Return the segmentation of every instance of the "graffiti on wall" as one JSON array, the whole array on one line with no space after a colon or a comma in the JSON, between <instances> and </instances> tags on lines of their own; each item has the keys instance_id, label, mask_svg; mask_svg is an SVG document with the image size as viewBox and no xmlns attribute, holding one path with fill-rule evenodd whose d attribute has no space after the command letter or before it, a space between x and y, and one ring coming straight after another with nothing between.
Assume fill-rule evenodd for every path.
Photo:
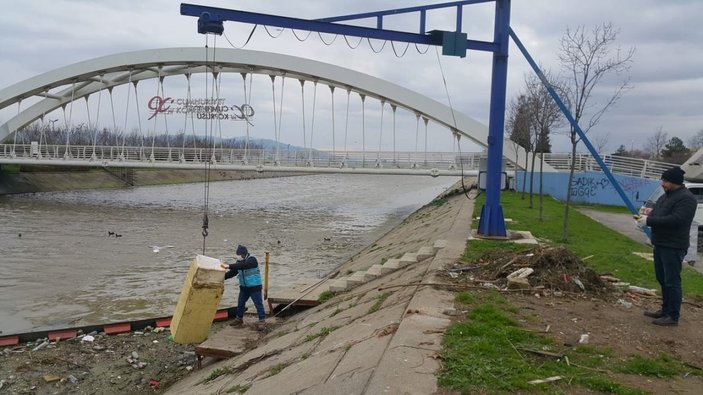
<instances>
[{"instance_id":1,"label":"graffiti on wall","mask_svg":"<svg viewBox=\"0 0 703 395\"><path fill-rule=\"evenodd\" d=\"M571 197L593 197L598 195L601 191L605 191L610 185L610 181L604 177L597 177L585 175L583 176L575 176L572 181Z\"/></svg>"},{"instance_id":2,"label":"graffiti on wall","mask_svg":"<svg viewBox=\"0 0 703 395\"><path fill-rule=\"evenodd\" d=\"M610 180L604 176L596 175L587 175L575 176L572 182L572 188L571 197L595 197L603 193L611 194L613 189ZM640 190L647 187L651 182L651 180L640 179L636 178L624 177L618 179L618 182L626 194L629 194L632 199L636 201L640 200Z\"/></svg>"}]
</instances>

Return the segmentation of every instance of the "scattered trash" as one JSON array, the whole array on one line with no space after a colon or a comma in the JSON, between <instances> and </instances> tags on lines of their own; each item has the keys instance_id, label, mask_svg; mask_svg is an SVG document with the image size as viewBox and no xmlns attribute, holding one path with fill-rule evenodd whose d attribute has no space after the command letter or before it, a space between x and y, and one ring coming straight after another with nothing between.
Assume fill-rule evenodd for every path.
<instances>
[{"instance_id":1,"label":"scattered trash","mask_svg":"<svg viewBox=\"0 0 703 395\"><path fill-rule=\"evenodd\" d=\"M581 344L588 344L589 340L589 334L582 334L579 339L578 343Z\"/></svg>"},{"instance_id":2,"label":"scattered trash","mask_svg":"<svg viewBox=\"0 0 703 395\"><path fill-rule=\"evenodd\" d=\"M619 303L624 306L624 307L628 309L632 307L632 303L628 301L622 299L618 299L618 303Z\"/></svg>"},{"instance_id":3,"label":"scattered trash","mask_svg":"<svg viewBox=\"0 0 703 395\"><path fill-rule=\"evenodd\" d=\"M72 384L77 384L79 380L74 376L72 375L70 375L66 377L66 381L70 382Z\"/></svg>"},{"instance_id":4,"label":"scattered trash","mask_svg":"<svg viewBox=\"0 0 703 395\"><path fill-rule=\"evenodd\" d=\"M527 277L534 272L534 269L533 269L529 267L525 267L517 270L513 272L507 276L508 279L517 278L525 278Z\"/></svg>"},{"instance_id":5,"label":"scattered trash","mask_svg":"<svg viewBox=\"0 0 703 395\"><path fill-rule=\"evenodd\" d=\"M563 377L561 376L554 376L543 379L539 379L528 381L528 384L536 384L547 383L557 381L563 379Z\"/></svg>"},{"instance_id":6,"label":"scattered trash","mask_svg":"<svg viewBox=\"0 0 703 395\"><path fill-rule=\"evenodd\" d=\"M150 380L149 385L152 388L159 388L160 384L160 382L156 380Z\"/></svg>"},{"instance_id":7,"label":"scattered trash","mask_svg":"<svg viewBox=\"0 0 703 395\"><path fill-rule=\"evenodd\" d=\"M61 377L54 375L48 374L43 376L43 380L47 383L51 383L54 382L62 380L61 379Z\"/></svg>"},{"instance_id":8,"label":"scattered trash","mask_svg":"<svg viewBox=\"0 0 703 395\"><path fill-rule=\"evenodd\" d=\"M551 330L551 325L547 325L545 329L544 330L545 333L549 332L550 328Z\"/></svg>"},{"instance_id":9,"label":"scattered trash","mask_svg":"<svg viewBox=\"0 0 703 395\"><path fill-rule=\"evenodd\" d=\"M157 340L153 340L152 343L157 344L160 342Z\"/></svg>"},{"instance_id":10,"label":"scattered trash","mask_svg":"<svg viewBox=\"0 0 703 395\"><path fill-rule=\"evenodd\" d=\"M32 349L32 352L36 352L36 351L40 350L45 347L49 344L49 341L47 340L38 345Z\"/></svg>"},{"instance_id":11,"label":"scattered trash","mask_svg":"<svg viewBox=\"0 0 703 395\"><path fill-rule=\"evenodd\" d=\"M134 350L131 354L133 359L137 360L138 358L139 360L139 354L135 351Z\"/></svg>"},{"instance_id":12,"label":"scattered trash","mask_svg":"<svg viewBox=\"0 0 703 395\"><path fill-rule=\"evenodd\" d=\"M656 290L652 289L642 288L644 287L632 286L628 286L628 291L640 294L652 296L656 296Z\"/></svg>"},{"instance_id":13,"label":"scattered trash","mask_svg":"<svg viewBox=\"0 0 703 395\"><path fill-rule=\"evenodd\" d=\"M450 316L456 316L458 315L458 311L454 308L448 308L443 311L444 316L445 315Z\"/></svg>"},{"instance_id":14,"label":"scattered trash","mask_svg":"<svg viewBox=\"0 0 703 395\"><path fill-rule=\"evenodd\" d=\"M449 271L448 274L451 278L458 278L459 276L457 272Z\"/></svg>"},{"instance_id":15,"label":"scattered trash","mask_svg":"<svg viewBox=\"0 0 703 395\"><path fill-rule=\"evenodd\" d=\"M494 284L486 282L485 282L480 285L484 288L495 289L499 290L500 288Z\"/></svg>"},{"instance_id":16,"label":"scattered trash","mask_svg":"<svg viewBox=\"0 0 703 395\"><path fill-rule=\"evenodd\" d=\"M166 329L163 327L158 327L154 328L152 332L155 333L159 333L164 331Z\"/></svg>"},{"instance_id":17,"label":"scattered trash","mask_svg":"<svg viewBox=\"0 0 703 395\"><path fill-rule=\"evenodd\" d=\"M94 336L89 335L85 335L81 340L83 342L93 342L95 340Z\"/></svg>"}]
</instances>

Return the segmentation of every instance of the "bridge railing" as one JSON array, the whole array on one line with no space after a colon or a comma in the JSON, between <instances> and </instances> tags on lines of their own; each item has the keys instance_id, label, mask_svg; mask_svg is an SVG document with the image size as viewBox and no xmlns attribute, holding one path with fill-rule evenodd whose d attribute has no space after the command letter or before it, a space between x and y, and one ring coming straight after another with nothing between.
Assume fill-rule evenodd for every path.
<instances>
[{"instance_id":1,"label":"bridge railing","mask_svg":"<svg viewBox=\"0 0 703 395\"><path fill-rule=\"evenodd\" d=\"M601 157L612 173L652 179L659 179L662 173L666 170L677 165L669 163L636 158L627 157L612 155L602 155ZM544 154L544 161L556 169L562 171L568 171L572 163L572 158L570 154L555 153ZM573 160L576 172L589 171L598 172L602 171L594 158L589 154L576 154Z\"/></svg>"},{"instance_id":2,"label":"bridge railing","mask_svg":"<svg viewBox=\"0 0 703 395\"><path fill-rule=\"evenodd\" d=\"M485 153L465 153L459 154L448 152L414 152L400 151L392 152L308 150L280 148L261 149L199 148L185 147L112 146L4 144L0 146L0 158L35 158L39 164L42 159L64 159L94 161L98 165L105 162L203 163L208 160L222 164L242 164L262 166L315 167L383 168L424 169L452 169L479 170L482 162L486 157ZM658 179L665 170L675 166L669 163L611 155L603 155L603 160L613 173L653 179ZM602 171L595 160L590 154L577 154L572 161L571 154L555 153L544 154L544 161L559 171L568 171L572 163L575 162L575 171ZM505 167L507 171L515 171L515 166L508 162Z\"/></svg>"},{"instance_id":3,"label":"bridge railing","mask_svg":"<svg viewBox=\"0 0 703 395\"><path fill-rule=\"evenodd\" d=\"M375 167L433 169L458 169L462 167L467 170L477 170L485 153L464 153L460 155L444 152L413 152L399 151L393 152L305 150L280 148L264 149L199 148L130 146L113 146L5 144L0 146L0 158L36 159L39 164L42 159L58 160L63 159L93 161L98 165L104 162L135 162L174 163L203 163L208 160L222 164L239 164L271 166L308 167L357 167L370 168Z\"/></svg>"}]
</instances>

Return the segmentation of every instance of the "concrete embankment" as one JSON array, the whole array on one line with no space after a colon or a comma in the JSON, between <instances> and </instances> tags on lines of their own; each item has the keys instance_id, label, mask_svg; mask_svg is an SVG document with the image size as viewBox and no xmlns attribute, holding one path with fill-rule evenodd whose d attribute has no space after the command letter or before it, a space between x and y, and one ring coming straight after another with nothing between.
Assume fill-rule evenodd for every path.
<instances>
[{"instance_id":1,"label":"concrete embankment","mask_svg":"<svg viewBox=\"0 0 703 395\"><path fill-rule=\"evenodd\" d=\"M76 169L57 171L51 171L51 169L31 168L15 172L9 172L5 170L0 170L0 195L9 194L62 191L89 189L113 189L137 186L203 182L205 175L204 170L163 170L141 169L101 168ZM236 180L290 176L290 173L283 173L269 172L259 173L255 171L233 171L211 170L209 175L210 181Z\"/></svg>"},{"instance_id":2,"label":"concrete embankment","mask_svg":"<svg viewBox=\"0 0 703 395\"><path fill-rule=\"evenodd\" d=\"M471 230L473 203L462 194L456 194L436 199L407 218L404 222L338 268L333 278L321 284L326 287L346 279L347 290L338 292L324 303L287 319L243 353L230 359L211 364L192 374L169 389L172 394L246 393L251 394L376 394L383 393L406 394L429 394L437 390L435 373L441 367L437 355L441 350L442 335L449 323L454 294L431 285L442 281L435 274L461 257Z\"/></svg>"}]
</instances>

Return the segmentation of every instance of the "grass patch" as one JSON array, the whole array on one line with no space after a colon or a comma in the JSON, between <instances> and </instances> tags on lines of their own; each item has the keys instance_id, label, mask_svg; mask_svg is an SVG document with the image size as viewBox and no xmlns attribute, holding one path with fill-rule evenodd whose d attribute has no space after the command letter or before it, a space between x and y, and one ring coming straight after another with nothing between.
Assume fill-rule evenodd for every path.
<instances>
[{"instance_id":1,"label":"grass patch","mask_svg":"<svg viewBox=\"0 0 703 395\"><path fill-rule=\"evenodd\" d=\"M601 359L601 368L604 360L611 361L595 347L585 348L578 351L563 348L549 338L539 334L523 330L506 303L501 303L502 296L495 292L483 292L474 297L474 301L470 303L473 307L466 321L453 324L448 328L443 341L444 349L442 354L443 368L439 376L439 384L462 393L565 393L573 386L617 394L640 394L644 392L625 386L611 379L605 374L587 370L585 375L583 369L567 364L561 359L532 354L523 350L542 350L567 355L570 361L578 365L590 363L588 359ZM527 383L531 380L562 375L563 380L554 383L533 385Z\"/></svg>"},{"instance_id":2,"label":"grass patch","mask_svg":"<svg viewBox=\"0 0 703 395\"><path fill-rule=\"evenodd\" d=\"M225 367L221 368L218 368L212 371L204 380L199 383L202 384L208 383L216 379L221 376L232 373L233 369L230 367Z\"/></svg>"},{"instance_id":3,"label":"grass patch","mask_svg":"<svg viewBox=\"0 0 703 395\"><path fill-rule=\"evenodd\" d=\"M474 303L476 299L474 294L469 292L464 291L457 293L455 296L455 301L461 303L466 304L470 304Z\"/></svg>"},{"instance_id":4,"label":"grass patch","mask_svg":"<svg viewBox=\"0 0 703 395\"><path fill-rule=\"evenodd\" d=\"M622 373L633 374L663 378L670 378L690 370L666 353L660 353L656 358L647 358L640 356L635 356L625 361L615 369ZM695 374L701 372L692 372Z\"/></svg>"},{"instance_id":5,"label":"grass patch","mask_svg":"<svg viewBox=\"0 0 703 395\"><path fill-rule=\"evenodd\" d=\"M290 364L286 363L280 363L275 365L269 369L269 377L277 374L284 370Z\"/></svg>"},{"instance_id":6,"label":"grass patch","mask_svg":"<svg viewBox=\"0 0 703 395\"><path fill-rule=\"evenodd\" d=\"M225 392L228 393L236 393L243 394L247 392L251 386L252 385L237 385L230 388Z\"/></svg>"},{"instance_id":7,"label":"grass patch","mask_svg":"<svg viewBox=\"0 0 703 395\"><path fill-rule=\"evenodd\" d=\"M438 198L433 200L431 203L432 205L436 207L440 207L447 203L448 199L446 196L444 197Z\"/></svg>"},{"instance_id":8,"label":"grass patch","mask_svg":"<svg viewBox=\"0 0 703 395\"><path fill-rule=\"evenodd\" d=\"M304 342L308 342L314 340L318 338L324 338L337 328L335 327L322 327L318 333L306 335Z\"/></svg>"},{"instance_id":9,"label":"grass patch","mask_svg":"<svg viewBox=\"0 0 703 395\"><path fill-rule=\"evenodd\" d=\"M376 301L369 309L367 314L371 314L377 312L381 307L384 302L392 293L393 292L384 292L384 293L377 296Z\"/></svg>"},{"instance_id":10,"label":"grass patch","mask_svg":"<svg viewBox=\"0 0 703 395\"><path fill-rule=\"evenodd\" d=\"M319 303L320 302L324 302L330 299L334 296L334 292L327 290L322 292L321 292L318 298Z\"/></svg>"}]
</instances>

